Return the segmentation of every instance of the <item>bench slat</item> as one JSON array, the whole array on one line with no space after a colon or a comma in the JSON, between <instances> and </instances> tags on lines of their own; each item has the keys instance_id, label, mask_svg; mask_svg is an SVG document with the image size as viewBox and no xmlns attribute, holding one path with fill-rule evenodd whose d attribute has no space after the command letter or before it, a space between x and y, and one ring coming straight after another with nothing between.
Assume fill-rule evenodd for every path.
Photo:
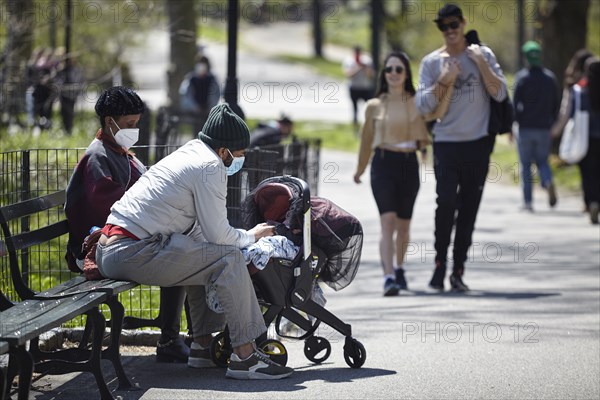
<instances>
[{"instance_id":1,"label":"bench slat","mask_svg":"<svg viewBox=\"0 0 600 400\"><path fill-rule=\"evenodd\" d=\"M5 221L9 221L18 218L40 212L54 207L61 206L64 204L66 196L66 190L61 190L48 195L43 196L13 204L1 207L0 210L0 214L4 217Z\"/></svg>"},{"instance_id":2,"label":"bench slat","mask_svg":"<svg viewBox=\"0 0 600 400\"><path fill-rule=\"evenodd\" d=\"M120 281L106 278L101 280L88 280L82 275L80 275L40 293L36 294L36 299L42 299L46 297L50 298L55 297L61 297L82 292L96 291L113 295L126 291L138 286L136 282Z\"/></svg>"},{"instance_id":3,"label":"bench slat","mask_svg":"<svg viewBox=\"0 0 600 400\"><path fill-rule=\"evenodd\" d=\"M67 219L58 222L33 231L20 233L6 239L7 245L10 241L15 246L15 250L19 250L29 248L29 247L43 243L59 237L69 232Z\"/></svg>"},{"instance_id":4,"label":"bench slat","mask_svg":"<svg viewBox=\"0 0 600 400\"><path fill-rule=\"evenodd\" d=\"M61 299L37 300L27 300L16 305L7 310L0 313L0 340L4 340L13 346L21 345L47 331L62 324L103 303L107 298L107 293L95 292L93 293L85 293L74 296Z\"/></svg>"}]
</instances>

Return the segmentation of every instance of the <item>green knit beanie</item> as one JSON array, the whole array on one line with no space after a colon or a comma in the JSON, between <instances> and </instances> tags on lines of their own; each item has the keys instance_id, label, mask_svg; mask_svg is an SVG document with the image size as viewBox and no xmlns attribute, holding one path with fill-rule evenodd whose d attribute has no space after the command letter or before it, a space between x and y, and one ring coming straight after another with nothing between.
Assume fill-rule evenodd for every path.
<instances>
[{"instance_id":1,"label":"green knit beanie","mask_svg":"<svg viewBox=\"0 0 600 400\"><path fill-rule=\"evenodd\" d=\"M234 113L227 103L221 103L211 109L206 122L201 132L198 133L198 138L215 150L223 146L233 152L238 150L245 149L249 146L249 140L250 136L249 129L244 120Z\"/></svg>"}]
</instances>

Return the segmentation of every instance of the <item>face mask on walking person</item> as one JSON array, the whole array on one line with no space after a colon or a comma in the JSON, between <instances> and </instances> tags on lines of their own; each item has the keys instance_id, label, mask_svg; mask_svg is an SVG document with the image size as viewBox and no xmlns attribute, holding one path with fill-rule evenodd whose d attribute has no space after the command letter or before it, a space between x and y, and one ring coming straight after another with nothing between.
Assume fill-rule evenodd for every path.
<instances>
[{"instance_id":1,"label":"face mask on walking person","mask_svg":"<svg viewBox=\"0 0 600 400\"><path fill-rule=\"evenodd\" d=\"M112 128L109 127L115 139L116 143L127 150L136 143L139 139L139 128L131 128L121 129L113 118L111 117L113 123L120 129L115 133L113 133Z\"/></svg>"},{"instance_id":2,"label":"face mask on walking person","mask_svg":"<svg viewBox=\"0 0 600 400\"><path fill-rule=\"evenodd\" d=\"M236 157L227 149L232 158L232 163L228 166L226 166L226 170L227 176L229 176L233 175L239 171L242 167L244 163L245 159L245 156Z\"/></svg>"}]
</instances>

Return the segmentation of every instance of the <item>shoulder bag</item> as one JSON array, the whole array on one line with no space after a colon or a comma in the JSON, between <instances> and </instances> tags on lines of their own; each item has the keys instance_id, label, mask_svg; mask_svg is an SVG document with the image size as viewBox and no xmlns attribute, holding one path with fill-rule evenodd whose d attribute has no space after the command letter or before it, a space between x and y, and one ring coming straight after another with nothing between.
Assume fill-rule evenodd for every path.
<instances>
[{"instance_id":1,"label":"shoulder bag","mask_svg":"<svg viewBox=\"0 0 600 400\"><path fill-rule=\"evenodd\" d=\"M559 157L564 161L570 164L578 163L584 157L587 152L588 148L589 118L589 113L581 109L581 88L577 85L573 86L574 104L574 110L573 117L569 118L564 130L562 138L559 147Z\"/></svg>"}]
</instances>

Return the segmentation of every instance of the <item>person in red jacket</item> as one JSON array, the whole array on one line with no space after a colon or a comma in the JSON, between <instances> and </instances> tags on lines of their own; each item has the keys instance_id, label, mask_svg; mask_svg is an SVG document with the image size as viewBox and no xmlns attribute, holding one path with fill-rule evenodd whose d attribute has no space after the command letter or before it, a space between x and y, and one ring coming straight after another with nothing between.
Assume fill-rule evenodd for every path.
<instances>
[{"instance_id":1,"label":"person in red jacket","mask_svg":"<svg viewBox=\"0 0 600 400\"><path fill-rule=\"evenodd\" d=\"M65 213L69 223L69 238L66 257L70 269L75 272L81 272L85 255L81 252L84 239L94 227L101 227L105 225L112 206L140 177L146 170L145 166L139 161L129 149L137 141L138 131L136 127L144 111L144 103L134 91L128 88L118 86L109 88L101 94L96 103L95 110L100 120L101 127L74 170L66 191ZM189 355L189 348L179 336L180 324L185 292L181 287L161 287L160 303L161 327L161 337L157 345L157 362L187 362Z\"/></svg>"}]
</instances>

